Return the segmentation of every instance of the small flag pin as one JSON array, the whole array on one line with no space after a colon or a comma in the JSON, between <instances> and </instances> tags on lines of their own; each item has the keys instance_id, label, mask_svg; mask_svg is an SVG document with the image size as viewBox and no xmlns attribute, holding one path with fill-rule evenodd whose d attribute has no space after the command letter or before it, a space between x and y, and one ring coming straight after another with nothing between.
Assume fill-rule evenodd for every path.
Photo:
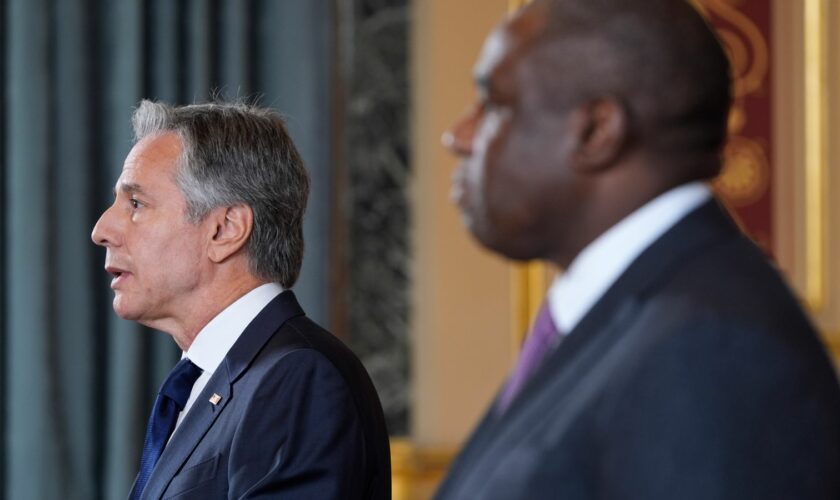
<instances>
[{"instance_id":1,"label":"small flag pin","mask_svg":"<svg viewBox=\"0 0 840 500\"><path fill-rule=\"evenodd\" d=\"M218 394L214 393L209 399L209 402L214 405L216 405L222 400L222 396Z\"/></svg>"}]
</instances>

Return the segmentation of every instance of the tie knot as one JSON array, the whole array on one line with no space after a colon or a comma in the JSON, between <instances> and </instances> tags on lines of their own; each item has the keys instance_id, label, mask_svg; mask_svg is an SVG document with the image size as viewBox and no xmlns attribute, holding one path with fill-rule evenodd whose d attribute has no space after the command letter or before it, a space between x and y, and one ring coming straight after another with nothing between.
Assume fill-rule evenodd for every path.
<instances>
[{"instance_id":1,"label":"tie knot","mask_svg":"<svg viewBox=\"0 0 840 500\"><path fill-rule=\"evenodd\" d=\"M192 389L193 384L201 374L203 370L186 358L183 358L173 369L170 373L160 389L159 393L171 399L178 407L179 411L183 410Z\"/></svg>"}]
</instances>

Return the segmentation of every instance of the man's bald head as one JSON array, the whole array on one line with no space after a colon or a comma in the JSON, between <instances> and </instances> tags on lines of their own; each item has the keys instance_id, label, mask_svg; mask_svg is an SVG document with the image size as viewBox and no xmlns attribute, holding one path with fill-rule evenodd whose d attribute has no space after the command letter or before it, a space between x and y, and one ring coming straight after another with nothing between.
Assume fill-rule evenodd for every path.
<instances>
[{"instance_id":1,"label":"man's bald head","mask_svg":"<svg viewBox=\"0 0 840 500\"><path fill-rule=\"evenodd\" d=\"M562 109L605 96L617 97L626 107L633 141L650 153L664 157L717 154L724 142L730 99L730 71L728 59L713 31L699 13L686 0L535 0L527 9L537 9L545 22L532 43L529 57L538 62L527 67L540 74L532 80L542 87L546 105ZM712 177L720 166L716 164L703 171L695 171L689 176Z\"/></svg>"}]
</instances>

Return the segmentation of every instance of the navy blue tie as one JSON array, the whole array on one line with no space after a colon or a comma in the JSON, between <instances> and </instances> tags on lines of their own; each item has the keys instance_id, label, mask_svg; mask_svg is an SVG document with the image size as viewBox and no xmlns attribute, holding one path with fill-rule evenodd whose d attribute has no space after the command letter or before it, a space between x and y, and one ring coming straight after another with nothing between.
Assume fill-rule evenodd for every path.
<instances>
[{"instance_id":1,"label":"navy blue tie","mask_svg":"<svg viewBox=\"0 0 840 500\"><path fill-rule=\"evenodd\" d=\"M156 464L161 455L176 424L179 412L183 410L188 399L193 385L203 370L184 357L173 369L163 384L156 398L147 427L140 465L140 469L131 499L135 500L140 498Z\"/></svg>"}]
</instances>

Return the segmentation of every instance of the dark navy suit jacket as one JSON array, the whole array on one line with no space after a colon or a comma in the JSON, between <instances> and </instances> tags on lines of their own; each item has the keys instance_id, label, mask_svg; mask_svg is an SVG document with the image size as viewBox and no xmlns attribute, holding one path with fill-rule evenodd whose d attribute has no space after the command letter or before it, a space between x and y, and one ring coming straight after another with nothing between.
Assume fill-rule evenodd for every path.
<instances>
[{"instance_id":1,"label":"dark navy suit jacket","mask_svg":"<svg viewBox=\"0 0 840 500\"><path fill-rule=\"evenodd\" d=\"M835 374L811 324L783 280L761 252L743 236L713 200L689 214L638 257L542 365L505 414L500 416L491 409L467 444L438 493L438 500L641 499L649 500L840 499L840 389Z\"/></svg>"},{"instance_id":2,"label":"dark navy suit jacket","mask_svg":"<svg viewBox=\"0 0 840 500\"><path fill-rule=\"evenodd\" d=\"M142 499L221 499L225 498L340 499L389 499L391 494L389 442L380 402L366 371L352 352L336 338L307 318L291 291L285 291L265 307L244 331L228 353L172 437L161 457L143 493ZM222 397L216 404L209 402L214 394Z\"/></svg>"}]
</instances>

